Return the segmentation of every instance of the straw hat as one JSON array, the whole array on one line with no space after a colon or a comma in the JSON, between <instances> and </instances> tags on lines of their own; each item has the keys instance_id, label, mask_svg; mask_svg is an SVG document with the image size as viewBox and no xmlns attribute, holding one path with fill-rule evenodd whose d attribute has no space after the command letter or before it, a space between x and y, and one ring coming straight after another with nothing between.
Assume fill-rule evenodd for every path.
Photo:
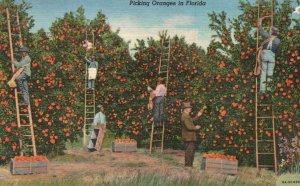
<instances>
[{"instance_id":1,"label":"straw hat","mask_svg":"<svg viewBox=\"0 0 300 186\"><path fill-rule=\"evenodd\" d=\"M182 106L182 109L188 108L192 108L191 104L189 103L191 102L183 102L181 108Z\"/></svg>"},{"instance_id":2,"label":"straw hat","mask_svg":"<svg viewBox=\"0 0 300 186\"><path fill-rule=\"evenodd\" d=\"M21 48L20 48L18 52L27 52L28 54L29 50L27 47L23 47Z\"/></svg>"},{"instance_id":3,"label":"straw hat","mask_svg":"<svg viewBox=\"0 0 300 186\"><path fill-rule=\"evenodd\" d=\"M103 105L100 104L96 107L99 108L104 108Z\"/></svg>"},{"instance_id":4,"label":"straw hat","mask_svg":"<svg viewBox=\"0 0 300 186\"><path fill-rule=\"evenodd\" d=\"M158 77L157 81L159 82L163 82L164 78L160 77Z\"/></svg>"}]
</instances>

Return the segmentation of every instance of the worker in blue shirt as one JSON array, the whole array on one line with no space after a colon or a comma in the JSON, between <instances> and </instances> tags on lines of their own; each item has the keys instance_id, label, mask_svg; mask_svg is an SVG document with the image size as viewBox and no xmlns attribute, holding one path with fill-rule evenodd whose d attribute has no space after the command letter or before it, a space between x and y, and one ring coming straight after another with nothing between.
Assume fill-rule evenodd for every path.
<instances>
[{"instance_id":1,"label":"worker in blue shirt","mask_svg":"<svg viewBox=\"0 0 300 186\"><path fill-rule=\"evenodd\" d=\"M91 151L91 152L96 150L100 151L102 145L106 130L106 123L107 123L105 114L104 113L104 108L102 105L98 105L97 107L99 110L99 112L97 112L94 118L91 129L91 133L90 140L88 146L89 151Z\"/></svg>"},{"instance_id":2,"label":"worker in blue shirt","mask_svg":"<svg viewBox=\"0 0 300 186\"><path fill-rule=\"evenodd\" d=\"M88 65L88 89L90 89L94 90L95 84L95 80L97 75L98 67L99 66L97 61L95 61L95 56L93 56L92 55L91 60L87 59L87 57L85 57L85 59Z\"/></svg>"},{"instance_id":3,"label":"worker in blue shirt","mask_svg":"<svg viewBox=\"0 0 300 186\"><path fill-rule=\"evenodd\" d=\"M261 63L260 84L260 88L259 93L261 94L265 93L266 89L267 89L266 84L273 80L272 79L272 78L275 65L275 56L279 54L280 52L280 46L281 42L279 38L277 36L279 31L277 27L272 26L269 31L269 33L267 33L263 30L262 26L262 22L267 16L260 18L258 24L259 32L263 39L263 41L260 47L259 46L258 57L260 61L261 59Z\"/></svg>"},{"instance_id":4,"label":"worker in blue shirt","mask_svg":"<svg viewBox=\"0 0 300 186\"><path fill-rule=\"evenodd\" d=\"M16 81L17 86L23 97L23 102L21 102L21 105L28 105L29 101L29 94L28 85L27 81L31 75L31 59L28 54L29 52L28 48L27 47L23 47L19 49L19 51L21 54L21 59L19 62L15 60L13 62L14 65L17 69L18 71L21 67L23 69L20 75L15 79Z\"/></svg>"}]
</instances>

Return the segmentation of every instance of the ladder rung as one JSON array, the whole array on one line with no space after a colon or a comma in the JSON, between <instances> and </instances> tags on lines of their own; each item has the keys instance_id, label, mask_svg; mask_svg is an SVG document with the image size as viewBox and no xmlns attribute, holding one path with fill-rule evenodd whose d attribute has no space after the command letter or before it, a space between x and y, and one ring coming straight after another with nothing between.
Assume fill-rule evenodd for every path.
<instances>
[{"instance_id":1,"label":"ladder rung","mask_svg":"<svg viewBox=\"0 0 300 186\"><path fill-rule=\"evenodd\" d=\"M84 118L87 119L95 119L93 118Z\"/></svg>"},{"instance_id":2,"label":"ladder rung","mask_svg":"<svg viewBox=\"0 0 300 186\"><path fill-rule=\"evenodd\" d=\"M161 69L163 69L168 70L169 68L169 66L168 65L164 65L160 64L162 65L158 68ZM160 61L162 62L161 63L168 63L166 62Z\"/></svg>"},{"instance_id":3,"label":"ladder rung","mask_svg":"<svg viewBox=\"0 0 300 186\"><path fill-rule=\"evenodd\" d=\"M273 130L273 128L264 128L264 130Z\"/></svg>"},{"instance_id":4,"label":"ladder rung","mask_svg":"<svg viewBox=\"0 0 300 186\"><path fill-rule=\"evenodd\" d=\"M152 143L158 143L162 142L162 140L153 140Z\"/></svg>"},{"instance_id":5,"label":"ladder rung","mask_svg":"<svg viewBox=\"0 0 300 186\"><path fill-rule=\"evenodd\" d=\"M260 104L256 106L263 106L261 107L266 106L272 106L272 104Z\"/></svg>"},{"instance_id":6,"label":"ladder rung","mask_svg":"<svg viewBox=\"0 0 300 186\"><path fill-rule=\"evenodd\" d=\"M28 137L32 137L32 135L24 135L22 136Z\"/></svg>"},{"instance_id":7,"label":"ladder rung","mask_svg":"<svg viewBox=\"0 0 300 186\"><path fill-rule=\"evenodd\" d=\"M260 156L260 154L263 155L268 155L273 154L275 153L258 153Z\"/></svg>"},{"instance_id":8,"label":"ladder rung","mask_svg":"<svg viewBox=\"0 0 300 186\"><path fill-rule=\"evenodd\" d=\"M274 165L257 165L260 167L274 167Z\"/></svg>"},{"instance_id":9,"label":"ladder rung","mask_svg":"<svg viewBox=\"0 0 300 186\"><path fill-rule=\"evenodd\" d=\"M27 127L32 125L19 125L22 127Z\"/></svg>"},{"instance_id":10,"label":"ladder rung","mask_svg":"<svg viewBox=\"0 0 300 186\"><path fill-rule=\"evenodd\" d=\"M162 148L159 146L157 147L152 147L153 150L157 150Z\"/></svg>"},{"instance_id":11,"label":"ladder rung","mask_svg":"<svg viewBox=\"0 0 300 186\"><path fill-rule=\"evenodd\" d=\"M266 116L264 117L258 117L256 118L263 119L272 119L276 117L270 116Z\"/></svg>"},{"instance_id":12,"label":"ladder rung","mask_svg":"<svg viewBox=\"0 0 300 186\"><path fill-rule=\"evenodd\" d=\"M260 5L262 6L258 6L261 8L267 7L264 5ZM257 4L256 6L252 6L252 8L258 8Z\"/></svg>"},{"instance_id":13,"label":"ladder rung","mask_svg":"<svg viewBox=\"0 0 300 186\"><path fill-rule=\"evenodd\" d=\"M258 142L275 142L272 140L258 140Z\"/></svg>"},{"instance_id":14,"label":"ladder rung","mask_svg":"<svg viewBox=\"0 0 300 186\"><path fill-rule=\"evenodd\" d=\"M159 68L160 70L164 69L164 71L167 71L168 69L168 67L166 66L162 66Z\"/></svg>"},{"instance_id":15,"label":"ladder rung","mask_svg":"<svg viewBox=\"0 0 300 186\"><path fill-rule=\"evenodd\" d=\"M19 36L21 34L13 33L12 34L12 35L17 36Z\"/></svg>"},{"instance_id":16,"label":"ladder rung","mask_svg":"<svg viewBox=\"0 0 300 186\"><path fill-rule=\"evenodd\" d=\"M160 71L159 73L161 74L162 73L168 73L168 71Z\"/></svg>"}]
</instances>

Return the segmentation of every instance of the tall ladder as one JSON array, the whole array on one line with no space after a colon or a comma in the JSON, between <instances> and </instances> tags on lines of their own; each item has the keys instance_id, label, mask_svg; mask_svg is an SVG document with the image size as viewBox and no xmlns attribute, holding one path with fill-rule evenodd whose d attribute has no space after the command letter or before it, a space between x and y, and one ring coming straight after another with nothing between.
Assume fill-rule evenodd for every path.
<instances>
[{"instance_id":1,"label":"tall ladder","mask_svg":"<svg viewBox=\"0 0 300 186\"><path fill-rule=\"evenodd\" d=\"M259 174L261 168L275 169L273 170L277 176L277 158L276 147L275 126L275 121L276 117L274 113L274 107L272 101L269 103L263 103L263 101L258 99L258 88L259 84L258 81L258 77L256 77L256 83L255 106L255 123L256 145L256 162L257 174ZM266 28L269 28L273 25L274 15L274 4L273 0L270 0L270 5L269 5L271 17L270 26ZM257 12L257 16L258 20L261 16L260 15L261 8L268 8L268 6L263 6L261 0L258 0ZM258 51L261 42L258 28L257 26L256 31L256 47ZM257 60L258 55L255 59ZM265 28L267 27L262 27Z\"/></svg>"},{"instance_id":2,"label":"tall ladder","mask_svg":"<svg viewBox=\"0 0 300 186\"><path fill-rule=\"evenodd\" d=\"M169 66L170 56L171 44L171 40L169 36L167 39L166 35L162 35L161 38L160 45L161 43L161 53L159 63L159 77L160 77L164 78L165 82L165 86L168 91L168 87L169 75ZM160 125L155 125L154 121L153 120L151 129L150 146L150 153L152 153L153 149L160 149L161 154L163 152L164 144L165 124L163 120ZM165 102L164 107L166 107L166 96L165 98Z\"/></svg>"},{"instance_id":3,"label":"tall ladder","mask_svg":"<svg viewBox=\"0 0 300 186\"><path fill-rule=\"evenodd\" d=\"M89 90L88 87L88 66L86 62L85 77L85 100L84 119L83 138L83 145L86 146L88 141L89 134L90 128L92 124L95 114L95 89ZM94 52L95 40L95 36L93 31L92 30L92 34L88 34L86 29L86 40L87 40L89 35L92 35L93 46L92 51L92 55L94 55L95 51Z\"/></svg>"},{"instance_id":4,"label":"tall ladder","mask_svg":"<svg viewBox=\"0 0 300 186\"><path fill-rule=\"evenodd\" d=\"M19 104L19 95L22 96L21 92L18 92L17 88L15 88L14 91L15 95L16 113L18 127L20 132L20 136L19 141L20 145L21 155L32 155L37 156L33 124L32 117L30 102L30 97L29 95L28 102L28 106L23 106ZM15 58L14 57L13 39L12 38L13 35L18 35L19 39L20 46L23 46L22 40L21 29L19 18L19 12L17 8L16 12L16 16L11 16L16 18L17 28L17 32L19 33L12 33L11 28L11 20L10 15L9 8L6 8L7 18L8 30L10 46L10 53L11 61L13 62ZM12 72L15 72L15 68L12 62Z\"/></svg>"}]
</instances>

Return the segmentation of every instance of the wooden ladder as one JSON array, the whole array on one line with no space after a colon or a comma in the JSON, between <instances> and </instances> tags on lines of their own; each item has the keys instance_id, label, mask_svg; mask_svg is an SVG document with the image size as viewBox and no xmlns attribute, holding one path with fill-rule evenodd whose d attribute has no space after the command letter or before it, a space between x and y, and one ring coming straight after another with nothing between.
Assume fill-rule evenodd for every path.
<instances>
[{"instance_id":1,"label":"wooden ladder","mask_svg":"<svg viewBox=\"0 0 300 186\"><path fill-rule=\"evenodd\" d=\"M255 103L255 119L256 151L256 162L257 174L259 174L261 168L275 169L273 170L277 176L277 159L276 146L275 125L275 121L276 117L274 113L274 108L272 100L268 103L264 103L258 99L259 95L258 94L258 87L259 85L258 80L257 76L255 82L256 86ZM263 27L264 29L267 28L269 29L273 24L274 16L274 4L273 0L270 0L270 5L269 5L271 17L270 26L268 27ZM256 52L260 46L261 41L260 40L259 29L257 25L256 32ZM257 18L260 19L260 13L262 7L266 8L269 6L263 6L261 1L259 0L257 8ZM258 55L255 59L257 60Z\"/></svg>"},{"instance_id":2,"label":"wooden ladder","mask_svg":"<svg viewBox=\"0 0 300 186\"><path fill-rule=\"evenodd\" d=\"M83 137L83 145L86 146L88 141L87 140L89 136L90 130L95 114L95 89L89 90L88 89L88 67L86 62L85 75L85 101L84 118ZM93 44L92 54L94 55L95 37L94 32L92 32L92 36ZM86 41L88 38L88 34L86 29Z\"/></svg>"},{"instance_id":3,"label":"wooden ladder","mask_svg":"<svg viewBox=\"0 0 300 186\"><path fill-rule=\"evenodd\" d=\"M167 39L166 35L162 35L160 43L161 47L161 53L159 63L159 77L160 77L164 78L165 82L166 89L168 90L169 72L170 51L171 49L171 40L169 36ZM161 154L163 152L164 144L165 124L164 120L163 120L160 125L155 125L153 120L152 124L150 140L150 153L152 153L153 149L160 149ZM166 107L166 95L165 98L165 102L164 107Z\"/></svg>"},{"instance_id":4,"label":"wooden ladder","mask_svg":"<svg viewBox=\"0 0 300 186\"><path fill-rule=\"evenodd\" d=\"M17 88L14 88L15 99L16 111L17 122L20 133L19 143L21 152L21 155L32 155L36 156L37 155L35 139L33 124L29 95L28 101L28 105L24 106L19 104L19 96L23 95L19 92L18 92ZM18 35L19 39L20 46L23 46L22 40L21 29L19 18L19 13L17 8L16 11L16 16L11 16L16 18L17 28L18 29L16 29L18 33L12 33L11 26L11 20L9 8L6 8L7 19L10 48L10 53L11 61L13 62L15 58L14 58L13 35ZM12 72L15 72L15 68L12 62Z\"/></svg>"}]
</instances>

